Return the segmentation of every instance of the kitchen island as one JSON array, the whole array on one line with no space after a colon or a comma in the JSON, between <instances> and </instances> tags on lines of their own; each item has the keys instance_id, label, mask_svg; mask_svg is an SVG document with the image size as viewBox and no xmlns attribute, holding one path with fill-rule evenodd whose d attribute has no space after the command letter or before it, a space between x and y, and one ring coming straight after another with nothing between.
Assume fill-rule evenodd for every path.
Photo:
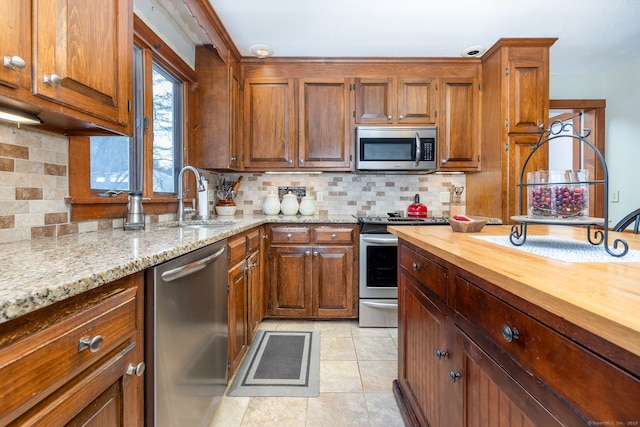
<instances>
[{"instance_id":1,"label":"kitchen island","mask_svg":"<svg viewBox=\"0 0 640 427\"><path fill-rule=\"evenodd\" d=\"M511 425L581 425L599 423L639 425L640 409L637 399L640 389L640 263L607 256L600 262L566 262L526 252L529 241L521 247L493 243L490 236L503 236L508 242L509 226L487 226L479 233L455 233L448 227L389 227L399 238L399 376L393 387L408 425L468 425L483 419L490 425L499 418L509 417ZM560 226L529 225L528 239L543 236L586 242L586 229ZM629 233L610 233L609 241L621 236L629 243L630 255L638 256L640 237Z\"/></svg>"}]
</instances>

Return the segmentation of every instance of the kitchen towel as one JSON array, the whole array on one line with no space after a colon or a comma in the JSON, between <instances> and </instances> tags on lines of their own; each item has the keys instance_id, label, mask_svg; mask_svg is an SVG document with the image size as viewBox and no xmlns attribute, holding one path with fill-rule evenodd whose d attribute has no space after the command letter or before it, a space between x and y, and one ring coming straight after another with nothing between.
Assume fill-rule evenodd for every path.
<instances>
[{"instance_id":1,"label":"kitchen towel","mask_svg":"<svg viewBox=\"0 0 640 427\"><path fill-rule=\"evenodd\" d=\"M550 236L527 236L526 241L522 246L516 246L511 243L508 236L473 236L471 237L514 249L520 251L546 257L555 260L565 262L640 262L640 251L634 250L629 250L627 254L621 257L612 256L607 252L602 244L598 245L593 245L586 241L578 241L573 239ZM613 242L611 238L609 243L612 253L618 253L619 250L613 250Z\"/></svg>"}]
</instances>

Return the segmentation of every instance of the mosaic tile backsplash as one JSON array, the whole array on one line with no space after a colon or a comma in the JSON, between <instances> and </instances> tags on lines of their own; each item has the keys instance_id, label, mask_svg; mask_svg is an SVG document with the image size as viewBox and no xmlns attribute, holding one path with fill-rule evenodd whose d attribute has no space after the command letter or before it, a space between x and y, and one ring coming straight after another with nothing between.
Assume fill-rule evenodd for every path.
<instances>
[{"instance_id":1,"label":"mosaic tile backsplash","mask_svg":"<svg viewBox=\"0 0 640 427\"><path fill-rule=\"evenodd\" d=\"M27 127L18 128L14 125L0 123L0 243L95 231L102 229L122 227L122 218L94 221L70 222L70 208L64 200L68 195L69 157L67 137ZM286 174L245 173L222 174L202 171L209 181L209 211L214 212L216 185L223 179L236 181L242 174L243 179L236 198L237 215L253 215L262 213L262 204L267 193L278 193L278 187L306 187L306 194L316 198L321 191L323 202L316 201L316 209L320 214L373 215L384 215L388 212L405 211L417 193L433 215L449 215L449 203L440 202L440 192L449 192L452 186L464 186L465 178L464 174L439 174L419 175L336 173L290 175ZM174 219L174 212L147 219L154 222ZM464 210L464 193L461 204Z\"/></svg>"}]
</instances>

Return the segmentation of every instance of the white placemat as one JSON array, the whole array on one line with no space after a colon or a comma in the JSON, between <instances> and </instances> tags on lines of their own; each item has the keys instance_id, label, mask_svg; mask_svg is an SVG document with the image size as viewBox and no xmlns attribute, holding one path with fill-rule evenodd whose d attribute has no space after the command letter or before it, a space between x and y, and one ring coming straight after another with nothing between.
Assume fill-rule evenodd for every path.
<instances>
[{"instance_id":1,"label":"white placemat","mask_svg":"<svg viewBox=\"0 0 640 427\"><path fill-rule=\"evenodd\" d=\"M527 236L526 241L522 246L516 246L511 243L508 236L472 236L472 237L492 243L563 262L640 262L640 251L634 250L629 250L625 256L621 257L611 256L605 249L603 244L597 245L593 245L586 241L579 241L567 238L548 236ZM610 238L609 246L613 253L619 253L622 247L620 244L618 250L613 250L613 242Z\"/></svg>"}]
</instances>

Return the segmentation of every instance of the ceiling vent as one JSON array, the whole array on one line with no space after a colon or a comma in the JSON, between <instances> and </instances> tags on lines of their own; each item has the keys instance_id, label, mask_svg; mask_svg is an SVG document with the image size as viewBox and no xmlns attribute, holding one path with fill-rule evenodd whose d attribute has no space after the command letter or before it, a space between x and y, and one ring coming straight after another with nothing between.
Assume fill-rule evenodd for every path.
<instances>
[{"instance_id":1,"label":"ceiling vent","mask_svg":"<svg viewBox=\"0 0 640 427\"><path fill-rule=\"evenodd\" d=\"M482 55L486 50L485 46L479 45L474 45L476 46L472 46L465 49L461 52L461 56L469 58L474 57L478 57Z\"/></svg>"}]
</instances>

